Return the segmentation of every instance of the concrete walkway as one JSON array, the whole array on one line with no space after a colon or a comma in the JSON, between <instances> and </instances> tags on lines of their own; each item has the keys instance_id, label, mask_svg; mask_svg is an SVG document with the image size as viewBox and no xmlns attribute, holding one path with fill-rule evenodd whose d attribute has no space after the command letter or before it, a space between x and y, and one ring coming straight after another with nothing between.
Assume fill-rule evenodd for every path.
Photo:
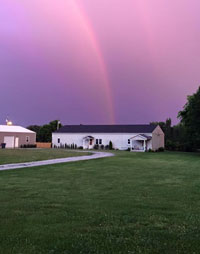
<instances>
[{"instance_id":1,"label":"concrete walkway","mask_svg":"<svg viewBox=\"0 0 200 254\"><path fill-rule=\"evenodd\" d=\"M114 156L114 154L113 153L103 152L92 152L91 151L92 155L80 156L74 157L62 158L47 160L40 161L28 162L12 164L8 164L0 165L0 171L7 170L17 169L30 167L34 167L48 165L63 163L79 161L89 160L102 158Z\"/></svg>"}]
</instances>

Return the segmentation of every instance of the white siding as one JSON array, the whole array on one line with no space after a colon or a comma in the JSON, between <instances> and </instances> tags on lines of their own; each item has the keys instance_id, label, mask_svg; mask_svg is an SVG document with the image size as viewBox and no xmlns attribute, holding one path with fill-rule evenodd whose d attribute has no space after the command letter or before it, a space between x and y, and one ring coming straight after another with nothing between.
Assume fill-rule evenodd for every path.
<instances>
[{"instance_id":1,"label":"white siding","mask_svg":"<svg viewBox=\"0 0 200 254\"><path fill-rule=\"evenodd\" d=\"M136 135L138 135L138 133L111 133L62 133L53 133L52 136L52 140L53 146L58 146L68 144L66 145L76 144L78 147L83 146L83 138L87 136L91 136L95 138L94 144L96 143L96 139L102 139L102 145L107 146L111 140L113 144L114 149L125 150L131 146L128 143L128 139ZM147 149L152 149L152 142L151 140L147 142ZM152 133L141 133L148 136L152 136ZM58 143L58 139L60 139L60 144Z\"/></svg>"}]
</instances>

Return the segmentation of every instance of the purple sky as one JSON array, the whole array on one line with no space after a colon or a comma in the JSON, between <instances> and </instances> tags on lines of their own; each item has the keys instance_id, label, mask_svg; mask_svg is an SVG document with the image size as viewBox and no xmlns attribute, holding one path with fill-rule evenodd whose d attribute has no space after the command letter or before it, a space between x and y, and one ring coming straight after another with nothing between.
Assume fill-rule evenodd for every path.
<instances>
[{"instance_id":1,"label":"purple sky","mask_svg":"<svg viewBox=\"0 0 200 254\"><path fill-rule=\"evenodd\" d=\"M59 119L65 124L95 124L116 123L121 124L148 123L152 121L162 121L169 117L173 118L173 123L177 122L176 117L179 110L181 110L186 101L186 96L195 92L200 84L200 0L125 0L28 0L1 0L0 11L0 124L4 123L7 116L16 124L22 125L37 124L42 124L55 119Z\"/></svg>"}]
</instances>

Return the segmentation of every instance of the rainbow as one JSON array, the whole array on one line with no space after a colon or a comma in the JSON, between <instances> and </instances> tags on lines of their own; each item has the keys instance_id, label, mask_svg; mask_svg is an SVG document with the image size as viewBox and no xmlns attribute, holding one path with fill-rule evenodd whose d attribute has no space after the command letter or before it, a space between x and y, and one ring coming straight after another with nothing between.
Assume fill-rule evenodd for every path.
<instances>
[{"instance_id":1,"label":"rainbow","mask_svg":"<svg viewBox=\"0 0 200 254\"><path fill-rule=\"evenodd\" d=\"M90 47L95 60L97 64L98 71L102 82L101 86L105 97L104 100L105 109L104 109L106 116L111 124L115 123L115 119L114 106L111 85L106 65L104 59L97 37L90 21L83 8L79 2L75 0L62 0L58 1L54 0L33 0L24 2L23 6L20 6L21 14L23 16L27 15L29 19L30 17L29 25L32 26L35 31L34 24L37 16L37 25L39 25L38 21L43 20L44 24L48 24L52 22L56 23L57 28L65 23L70 25L70 23L76 22L82 31ZM41 50L42 54L44 54L48 56L48 52ZM34 18L34 22L32 22L32 18ZM25 50L26 46L22 48ZM51 18L55 16L55 19ZM40 44L43 45L43 42Z\"/></svg>"},{"instance_id":2,"label":"rainbow","mask_svg":"<svg viewBox=\"0 0 200 254\"><path fill-rule=\"evenodd\" d=\"M111 124L115 124L115 114L113 104L114 106L113 99L111 85L109 79L109 77L103 55L100 48L98 41L93 28L83 8L79 3L74 0L70 1L71 6L76 14L76 18L79 20L79 24L81 24L82 28L83 30L84 28L85 33L89 40L93 51L94 52L99 65L99 66L103 81L102 84L105 92L107 107L108 105L107 111L110 119L109 120Z\"/></svg>"}]
</instances>

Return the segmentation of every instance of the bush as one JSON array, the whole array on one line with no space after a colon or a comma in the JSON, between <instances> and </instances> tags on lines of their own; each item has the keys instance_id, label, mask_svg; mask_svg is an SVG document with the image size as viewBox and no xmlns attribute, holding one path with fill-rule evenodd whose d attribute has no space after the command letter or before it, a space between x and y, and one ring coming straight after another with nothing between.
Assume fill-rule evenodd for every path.
<instances>
[{"instance_id":1,"label":"bush","mask_svg":"<svg viewBox=\"0 0 200 254\"><path fill-rule=\"evenodd\" d=\"M127 151L131 151L131 148L130 147L125 150Z\"/></svg>"},{"instance_id":2,"label":"bush","mask_svg":"<svg viewBox=\"0 0 200 254\"><path fill-rule=\"evenodd\" d=\"M20 146L22 148L36 148L37 147L36 144L25 144Z\"/></svg>"},{"instance_id":3,"label":"bush","mask_svg":"<svg viewBox=\"0 0 200 254\"><path fill-rule=\"evenodd\" d=\"M60 147L61 149L65 148L65 147L61 142Z\"/></svg>"},{"instance_id":4,"label":"bush","mask_svg":"<svg viewBox=\"0 0 200 254\"><path fill-rule=\"evenodd\" d=\"M176 142L169 140L167 140L166 143L166 149L168 150L172 150L172 151L176 150L177 145Z\"/></svg>"},{"instance_id":5,"label":"bush","mask_svg":"<svg viewBox=\"0 0 200 254\"><path fill-rule=\"evenodd\" d=\"M99 149L99 145L97 144L95 144L94 147L95 150L98 150Z\"/></svg>"},{"instance_id":6,"label":"bush","mask_svg":"<svg viewBox=\"0 0 200 254\"><path fill-rule=\"evenodd\" d=\"M79 146L78 149L83 150L83 146Z\"/></svg>"},{"instance_id":7,"label":"bush","mask_svg":"<svg viewBox=\"0 0 200 254\"><path fill-rule=\"evenodd\" d=\"M106 145L105 148L107 150L109 150L109 145Z\"/></svg>"},{"instance_id":8,"label":"bush","mask_svg":"<svg viewBox=\"0 0 200 254\"><path fill-rule=\"evenodd\" d=\"M104 145L102 145L100 146L103 151L104 149Z\"/></svg>"},{"instance_id":9,"label":"bush","mask_svg":"<svg viewBox=\"0 0 200 254\"><path fill-rule=\"evenodd\" d=\"M113 145L111 140L109 143L109 150L112 150L113 149Z\"/></svg>"},{"instance_id":10,"label":"bush","mask_svg":"<svg viewBox=\"0 0 200 254\"><path fill-rule=\"evenodd\" d=\"M164 152L165 149L162 147L161 147L157 149L156 152Z\"/></svg>"},{"instance_id":11,"label":"bush","mask_svg":"<svg viewBox=\"0 0 200 254\"><path fill-rule=\"evenodd\" d=\"M65 143L65 148L68 149L70 149L70 145L66 144Z\"/></svg>"}]
</instances>

